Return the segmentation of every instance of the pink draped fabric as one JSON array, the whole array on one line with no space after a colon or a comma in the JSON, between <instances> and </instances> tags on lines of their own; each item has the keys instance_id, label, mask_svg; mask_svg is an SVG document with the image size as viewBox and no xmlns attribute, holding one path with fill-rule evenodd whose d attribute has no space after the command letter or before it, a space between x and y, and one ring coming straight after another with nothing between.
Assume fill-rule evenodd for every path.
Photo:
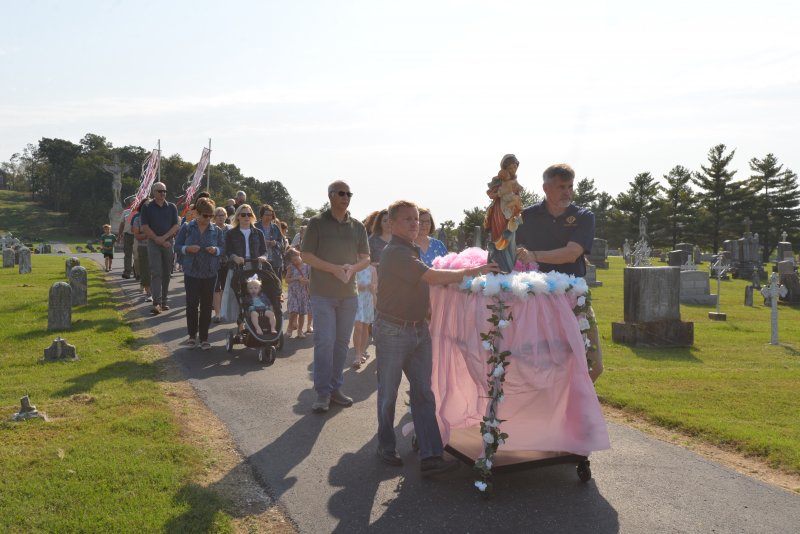
<instances>
[{"instance_id":1,"label":"pink draped fabric","mask_svg":"<svg viewBox=\"0 0 800 534\"><path fill-rule=\"evenodd\" d=\"M499 427L510 436L499 450L520 451L553 451L587 455L591 452L610 448L606 424L587 367L583 340L573 310L575 298L565 295L532 295L525 301L509 295L506 299L514 318L503 333L500 350L511 350L503 390L506 399L498 405L498 418L507 420ZM432 313L430 328L433 344L432 386L436 399L439 424L444 444L448 443L451 429L477 427L486 413L488 404L488 352L483 348L480 333L489 331L491 311L487 307L495 301L480 294L466 293L450 287L432 286L430 290Z\"/></svg>"}]
</instances>

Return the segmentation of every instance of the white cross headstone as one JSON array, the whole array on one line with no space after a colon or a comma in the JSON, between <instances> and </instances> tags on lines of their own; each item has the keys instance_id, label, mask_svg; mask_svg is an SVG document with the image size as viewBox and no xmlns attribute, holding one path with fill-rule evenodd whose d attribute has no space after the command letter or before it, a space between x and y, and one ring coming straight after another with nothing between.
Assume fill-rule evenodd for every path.
<instances>
[{"instance_id":1,"label":"white cross headstone","mask_svg":"<svg viewBox=\"0 0 800 534\"><path fill-rule=\"evenodd\" d=\"M785 297L787 293L787 288L778 282L778 273L772 273L769 285L762 288L761 291L763 296L771 302L771 339L770 343L773 345L778 345L778 297Z\"/></svg>"},{"instance_id":2,"label":"white cross headstone","mask_svg":"<svg viewBox=\"0 0 800 534\"><path fill-rule=\"evenodd\" d=\"M787 240L788 233L784 230L781 235L781 238L782 242L786 242Z\"/></svg>"},{"instance_id":3,"label":"white cross headstone","mask_svg":"<svg viewBox=\"0 0 800 534\"><path fill-rule=\"evenodd\" d=\"M721 279L730 268L729 264L725 261L723 255L719 255L716 261L712 267L712 271L715 272L717 280L717 288L716 311L717 316L721 317L720 308Z\"/></svg>"}]
</instances>

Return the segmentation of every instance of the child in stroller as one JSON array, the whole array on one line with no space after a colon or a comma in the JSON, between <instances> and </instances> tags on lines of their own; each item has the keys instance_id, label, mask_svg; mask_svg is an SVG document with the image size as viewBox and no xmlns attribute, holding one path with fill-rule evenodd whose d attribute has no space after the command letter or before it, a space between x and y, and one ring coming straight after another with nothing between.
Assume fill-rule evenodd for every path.
<instances>
[{"instance_id":1,"label":"child in stroller","mask_svg":"<svg viewBox=\"0 0 800 534\"><path fill-rule=\"evenodd\" d=\"M259 323L259 315L263 314L269 322L270 328L270 333L274 335L277 334L276 327L276 318L271 306L270 301L266 294L261 291L262 285L258 275L254 274L252 277L247 279L247 289L248 293L244 298L244 303L247 307L247 311L250 315L251 322L255 330L258 335L263 335L264 332Z\"/></svg>"}]
</instances>

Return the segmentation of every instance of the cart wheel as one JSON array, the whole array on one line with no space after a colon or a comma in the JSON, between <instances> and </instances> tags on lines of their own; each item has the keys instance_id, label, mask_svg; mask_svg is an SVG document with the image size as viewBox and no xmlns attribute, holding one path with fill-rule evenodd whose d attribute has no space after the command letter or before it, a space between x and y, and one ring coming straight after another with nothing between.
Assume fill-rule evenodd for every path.
<instances>
[{"instance_id":1,"label":"cart wheel","mask_svg":"<svg viewBox=\"0 0 800 534\"><path fill-rule=\"evenodd\" d=\"M586 460L581 460L577 465L577 472L579 479L583 482L588 482L592 477L590 466L590 462L587 458Z\"/></svg>"},{"instance_id":2,"label":"cart wheel","mask_svg":"<svg viewBox=\"0 0 800 534\"><path fill-rule=\"evenodd\" d=\"M412 449L415 451L419 451L419 444L417 440L416 434L413 434L412 436L411 443Z\"/></svg>"},{"instance_id":3,"label":"cart wheel","mask_svg":"<svg viewBox=\"0 0 800 534\"><path fill-rule=\"evenodd\" d=\"M277 345L276 344L277 350L282 350L282 349L284 345L284 334L282 331L279 336L279 339Z\"/></svg>"},{"instance_id":4,"label":"cart wheel","mask_svg":"<svg viewBox=\"0 0 800 534\"><path fill-rule=\"evenodd\" d=\"M234 335L232 332L228 332L228 335L226 343L226 351L228 352L232 352L234 345Z\"/></svg>"},{"instance_id":5,"label":"cart wheel","mask_svg":"<svg viewBox=\"0 0 800 534\"><path fill-rule=\"evenodd\" d=\"M265 366L269 366L273 365L276 359L277 354L277 350L274 346L270 346L266 351L265 359Z\"/></svg>"}]
</instances>

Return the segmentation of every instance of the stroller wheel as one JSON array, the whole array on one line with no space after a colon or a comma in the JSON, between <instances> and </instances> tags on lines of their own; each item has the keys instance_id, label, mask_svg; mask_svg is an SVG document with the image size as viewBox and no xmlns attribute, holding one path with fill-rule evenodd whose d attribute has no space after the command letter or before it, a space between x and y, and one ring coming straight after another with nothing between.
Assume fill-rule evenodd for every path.
<instances>
[{"instance_id":1,"label":"stroller wheel","mask_svg":"<svg viewBox=\"0 0 800 534\"><path fill-rule=\"evenodd\" d=\"M226 343L226 351L228 352L232 352L234 344L234 335L232 332L228 332L228 335Z\"/></svg>"},{"instance_id":2,"label":"stroller wheel","mask_svg":"<svg viewBox=\"0 0 800 534\"><path fill-rule=\"evenodd\" d=\"M273 365L276 359L277 354L277 350L274 346L270 346L267 350L267 353L266 366L270 366Z\"/></svg>"},{"instance_id":3,"label":"stroller wheel","mask_svg":"<svg viewBox=\"0 0 800 534\"><path fill-rule=\"evenodd\" d=\"M592 477L592 473L590 467L590 461L587 459L580 461L577 465L577 472L579 479L583 482L588 482Z\"/></svg>"},{"instance_id":4,"label":"stroller wheel","mask_svg":"<svg viewBox=\"0 0 800 534\"><path fill-rule=\"evenodd\" d=\"M265 359L265 349L264 347L260 347L257 351L257 355L258 359L259 362L263 363Z\"/></svg>"}]
</instances>

